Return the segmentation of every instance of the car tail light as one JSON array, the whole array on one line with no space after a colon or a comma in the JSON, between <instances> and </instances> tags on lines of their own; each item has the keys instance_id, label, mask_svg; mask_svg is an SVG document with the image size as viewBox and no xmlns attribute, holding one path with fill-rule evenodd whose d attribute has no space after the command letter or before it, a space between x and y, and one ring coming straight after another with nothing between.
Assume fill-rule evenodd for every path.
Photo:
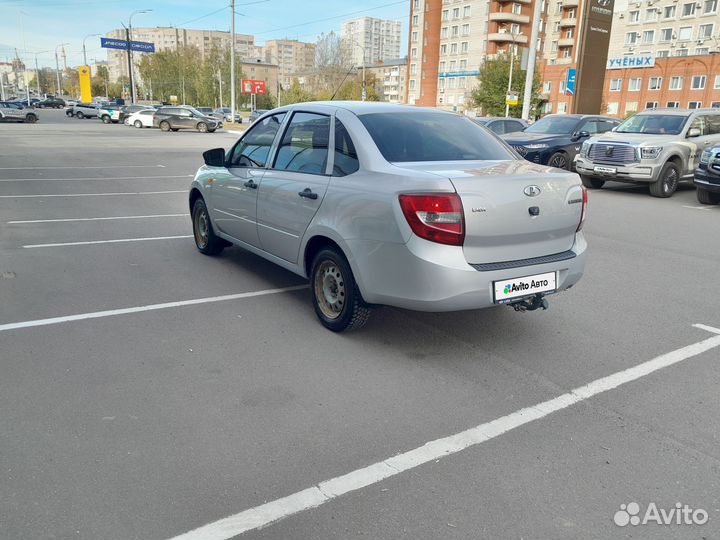
<instances>
[{"instance_id":1,"label":"car tail light","mask_svg":"<svg viewBox=\"0 0 720 540\"><path fill-rule=\"evenodd\" d=\"M579 224L577 228L576 232L578 232L583 228L586 217L587 212L588 198L588 191L585 186L581 186L582 188L582 205L581 216Z\"/></svg>"},{"instance_id":2,"label":"car tail light","mask_svg":"<svg viewBox=\"0 0 720 540\"><path fill-rule=\"evenodd\" d=\"M455 193L439 193L437 194L403 194L399 196L400 205L404 215L413 232L418 236L427 240L443 244L460 246L464 242L464 214L460 197Z\"/></svg>"}]
</instances>

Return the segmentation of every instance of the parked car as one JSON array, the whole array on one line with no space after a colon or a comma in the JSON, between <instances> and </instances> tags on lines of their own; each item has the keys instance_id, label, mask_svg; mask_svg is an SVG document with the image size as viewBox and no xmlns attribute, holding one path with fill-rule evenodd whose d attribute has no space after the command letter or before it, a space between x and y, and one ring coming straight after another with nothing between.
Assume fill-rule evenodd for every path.
<instances>
[{"instance_id":1,"label":"parked car","mask_svg":"<svg viewBox=\"0 0 720 540\"><path fill-rule=\"evenodd\" d=\"M33 123L37 122L39 118L37 112L30 108L24 107L19 104L11 102L0 102L0 121L5 122L20 122Z\"/></svg>"},{"instance_id":2,"label":"parked car","mask_svg":"<svg viewBox=\"0 0 720 540\"><path fill-rule=\"evenodd\" d=\"M599 189L609 180L649 185L650 194L656 197L670 197L676 190L680 181L692 181L704 150L720 143L720 109L673 109L654 109L641 112L626 120L612 132L586 141L576 161L576 168L586 187Z\"/></svg>"},{"instance_id":3,"label":"parked car","mask_svg":"<svg viewBox=\"0 0 720 540\"><path fill-rule=\"evenodd\" d=\"M231 113L231 109L226 107L221 107L223 108L218 108L213 111L215 113L214 116L216 116L227 122L232 122L233 120ZM242 123L242 119L239 113L236 110L234 117L234 121L238 123Z\"/></svg>"},{"instance_id":4,"label":"parked car","mask_svg":"<svg viewBox=\"0 0 720 540\"><path fill-rule=\"evenodd\" d=\"M66 106L70 106L71 107L76 105L80 102L76 100L65 100L66 104Z\"/></svg>"},{"instance_id":5,"label":"parked car","mask_svg":"<svg viewBox=\"0 0 720 540\"><path fill-rule=\"evenodd\" d=\"M528 127L528 123L524 119L512 118L486 117L477 117L472 119L479 124L484 126L499 135L518 132L523 130Z\"/></svg>"},{"instance_id":6,"label":"parked car","mask_svg":"<svg viewBox=\"0 0 720 540\"><path fill-rule=\"evenodd\" d=\"M151 108L151 106L135 104L130 105L125 105L120 107L120 121L126 124L129 124L128 119L130 116L139 111L144 110Z\"/></svg>"},{"instance_id":7,"label":"parked car","mask_svg":"<svg viewBox=\"0 0 720 540\"><path fill-rule=\"evenodd\" d=\"M528 161L568 170L572 170L574 158L580 150L582 142L595 134L607 132L620 123L619 119L590 115L555 114L545 116L521 132L504 135L503 139Z\"/></svg>"},{"instance_id":8,"label":"parked car","mask_svg":"<svg viewBox=\"0 0 720 540\"><path fill-rule=\"evenodd\" d=\"M527 162L467 117L437 110L370 102L324 102L299 104L276 109L261 117L226 154L222 147L207 151L192 184L189 197L195 243L201 253L214 256L233 243L308 279L315 312L323 325L336 332L358 327L368 319L371 305L381 304L422 311L447 311L475 309L507 304L520 311L547 307L546 295L568 289L583 276L586 245L582 232L587 196L576 174Z\"/></svg>"},{"instance_id":9,"label":"parked car","mask_svg":"<svg viewBox=\"0 0 720 540\"><path fill-rule=\"evenodd\" d=\"M72 107L72 112L71 116L73 116L79 119L97 117L100 109L100 105L96 103L78 103Z\"/></svg>"},{"instance_id":10,"label":"parked car","mask_svg":"<svg viewBox=\"0 0 720 540\"><path fill-rule=\"evenodd\" d=\"M148 108L136 112L132 114L127 118L125 119L125 123L133 126L137 128L141 128L145 127L152 128L153 126L153 117L156 111L154 108Z\"/></svg>"},{"instance_id":11,"label":"parked car","mask_svg":"<svg viewBox=\"0 0 720 540\"><path fill-rule=\"evenodd\" d=\"M62 108L66 106L66 102L59 98L50 97L38 102L35 107L42 108L51 108L58 109Z\"/></svg>"},{"instance_id":12,"label":"parked car","mask_svg":"<svg viewBox=\"0 0 720 540\"><path fill-rule=\"evenodd\" d=\"M249 118L250 122L253 122L266 113L269 110L261 109L257 109L253 111L250 114Z\"/></svg>"},{"instance_id":13,"label":"parked car","mask_svg":"<svg viewBox=\"0 0 720 540\"><path fill-rule=\"evenodd\" d=\"M222 122L215 118L204 115L198 111L190 107L162 107L156 111L153 117L153 126L158 127L163 131L177 131L180 129L195 129L200 132L213 132L222 127Z\"/></svg>"},{"instance_id":14,"label":"parked car","mask_svg":"<svg viewBox=\"0 0 720 540\"><path fill-rule=\"evenodd\" d=\"M702 204L715 205L720 204L720 145L710 147L703 151L698 167L695 171L694 176L694 184L696 187L696 193L698 201Z\"/></svg>"},{"instance_id":15,"label":"parked car","mask_svg":"<svg viewBox=\"0 0 720 540\"><path fill-rule=\"evenodd\" d=\"M213 116L213 111L212 107L196 107L195 109L205 115L209 116Z\"/></svg>"},{"instance_id":16,"label":"parked car","mask_svg":"<svg viewBox=\"0 0 720 540\"><path fill-rule=\"evenodd\" d=\"M121 107L118 105L109 104L105 104L100 107L98 111L98 116L102 122L106 124L111 123L117 123L121 121Z\"/></svg>"}]
</instances>

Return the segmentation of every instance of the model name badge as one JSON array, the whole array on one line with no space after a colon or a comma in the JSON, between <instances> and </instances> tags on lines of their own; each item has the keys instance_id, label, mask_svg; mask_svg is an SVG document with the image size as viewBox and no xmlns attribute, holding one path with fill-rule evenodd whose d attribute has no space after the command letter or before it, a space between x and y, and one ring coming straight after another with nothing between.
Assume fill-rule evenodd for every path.
<instances>
[{"instance_id":1,"label":"model name badge","mask_svg":"<svg viewBox=\"0 0 720 540\"><path fill-rule=\"evenodd\" d=\"M483 207L472 207L471 210L474 213L479 213L488 211Z\"/></svg>"}]
</instances>

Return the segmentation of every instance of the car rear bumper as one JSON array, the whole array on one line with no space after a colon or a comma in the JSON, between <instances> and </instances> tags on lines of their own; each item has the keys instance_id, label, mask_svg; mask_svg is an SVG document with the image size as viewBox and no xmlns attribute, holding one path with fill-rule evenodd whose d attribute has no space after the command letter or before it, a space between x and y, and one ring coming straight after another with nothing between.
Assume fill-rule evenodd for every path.
<instances>
[{"instance_id":1,"label":"car rear bumper","mask_svg":"<svg viewBox=\"0 0 720 540\"><path fill-rule=\"evenodd\" d=\"M386 305L419 311L438 312L481 309L497 305L494 300L494 282L557 271L557 292L567 289L579 281L584 271L587 244L582 234L577 234L572 250L576 256L561 261L517 267L503 270L480 271L466 262L462 247L436 244L413 236L407 244L402 245L376 242L350 241L348 245L353 255L351 262L364 299L369 303Z\"/></svg>"},{"instance_id":2,"label":"car rear bumper","mask_svg":"<svg viewBox=\"0 0 720 540\"><path fill-rule=\"evenodd\" d=\"M659 176L663 163L643 163L639 162L635 163L595 163L584 157L578 156L575 161L575 167L577 172L581 175L605 180L609 180L621 182L653 183ZM615 173L602 172L597 172L595 167L606 167L615 169Z\"/></svg>"}]
</instances>

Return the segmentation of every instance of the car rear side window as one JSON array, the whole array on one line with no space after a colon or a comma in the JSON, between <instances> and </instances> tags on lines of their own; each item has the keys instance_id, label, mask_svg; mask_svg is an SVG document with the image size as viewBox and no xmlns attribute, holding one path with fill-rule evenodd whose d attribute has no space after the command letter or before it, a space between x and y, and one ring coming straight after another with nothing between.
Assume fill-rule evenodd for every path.
<instances>
[{"instance_id":1,"label":"car rear side window","mask_svg":"<svg viewBox=\"0 0 720 540\"><path fill-rule=\"evenodd\" d=\"M341 121L335 118L335 144L333 174L335 176L345 176L356 172L359 168L359 162L354 144L347 130Z\"/></svg>"},{"instance_id":2,"label":"car rear side window","mask_svg":"<svg viewBox=\"0 0 720 540\"><path fill-rule=\"evenodd\" d=\"M296 112L293 116L284 135L275 160L274 169L314 174L325 174L328 156L330 125L330 117L313 113Z\"/></svg>"},{"instance_id":3,"label":"car rear side window","mask_svg":"<svg viewBox=\"0 0 720 540\"><path fill-rule=\"evenodd\" d=\"M448 113L434 112L415 111L396 113L371 113L358 116L383 156L388 162L491 160L513 160L517 158L512 154L497 140L468 118Z\"/></svg>"},{"instance_id":4,"label":"car rear side window","mask_svg":"<svg viewBox=\"0 0 720 540\"><path fill-rule=\"evenodd\" d=\"M285 116L285 112L264 118L262 122L260 122L254 125L236 145L233 150L230 161L230 167L265 167L272 144Z\"/></svg>"}]
</instances>

